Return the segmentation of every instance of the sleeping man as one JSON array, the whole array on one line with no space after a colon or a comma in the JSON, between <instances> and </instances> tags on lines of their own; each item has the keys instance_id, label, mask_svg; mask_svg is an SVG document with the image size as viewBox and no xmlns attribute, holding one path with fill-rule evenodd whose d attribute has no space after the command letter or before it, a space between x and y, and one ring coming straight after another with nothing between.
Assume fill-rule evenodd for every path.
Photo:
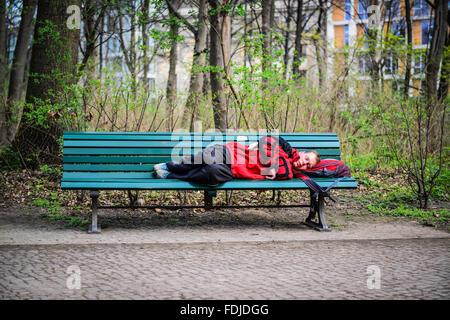
<instances>
[{"instance_id":1,"label":"sleeping man","mask_svg":"<svg viewBox=\"0 0 450 320\"><path fill-rule=\"evenodd\" d=\"M300 152L291 146L286 140L279 136L262 136L257 143L248 146L237 142L231 142L224 144L214 144L193 155L182 158L180 162L173 162L161 163L154 166L156 178L167 179L177 179L204 184L208 186L216 186L221 183L234 179L290 179L297 176L300 172L313 168L320 160L320 155L315 151L304 151Z\"/></svg>"}]
</instances>

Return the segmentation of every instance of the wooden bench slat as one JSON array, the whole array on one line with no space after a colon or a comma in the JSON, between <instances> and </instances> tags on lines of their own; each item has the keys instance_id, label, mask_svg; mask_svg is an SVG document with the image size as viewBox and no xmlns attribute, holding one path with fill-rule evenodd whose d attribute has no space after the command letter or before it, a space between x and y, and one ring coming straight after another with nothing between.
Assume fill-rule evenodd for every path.
<instances>
[{"instance_id":1,"label":"wooden bench slat","mask_svg":"<svg viewBox=\"0 0 450 320\"><path fill-rule=\"evenodd\" d=\"M237 190L274 189L308 189L307 185L300 179L280 180L275 181L263 180L233 180L225 183L215 188L211 188L203 185L177 180L162 180L158 179L145 181L143 180L138 181L128 179L118 180L88 181L84 180L78 181L70 181L62 180L61 185L62 189L87 189L116 190L134 190L138 189L147 190L209 190ZM335 188L356 188L356 181L353 179L344 179L337 184ZM332 180L321 181L320 179L315 179L321 187L326 188L334 181Z\"/></svg>"},{"instance_id":2,"label":"wooden bench slat","mask_svg":"<svg viewBox=\"0 0 450 320\"><path fill-rule=\"evenodd\" d=\"M81 179L86 178L101 179L105 178L116 179L148 179L153 178L153 172L63 172L63 179L77 178Z\"/></svg>"},{"instance_id":3,"label":"wooden bench slat","mask_svg":"<svg viewBox=\"0 0 450 320\"><path fill-rule=\"evenodd\" d=\"M145 135L149 136L168 135L168 136L175 135L192 135L190 136L199 135L234 135L238 136L243 135L262 135L266 134L262 132L227 132L223 133L213 132L111 132L109 131L105 132L97 131L99 132L89 131L65 131L63 136L72 135L87 136L91 135L95 136L108 135L118 135L116 136L124 135L122 136L131 135ZM336 133L282 133L278 133L283 136L336 136ZM269 131L268 134L272 134Z\"/></svg>"},{"instance_id":4,"label":"wooden bench slat","mask_svg":"<svg viewBox=\"0 0 450 320\"><path fill-rule=\"evenodd\" d=\"M189 140L196 141L200 140L215 141L250 141L254 142L258 140L260 136L252 135L244 136L246 135L231 135L221 136L213 135L209 136L199 135L192 136L180 135L126 135L122 136L105 134L106 135L68 135L64 136L64 141L80 140L84 141L89 140L93 140L97 141L104 140L127 141L131 140L138 141L174 141ZM336 135L322 136L310 136L306 135L302 136L286 136L282 136L287 141L338 141L338 137ZM245 137L245 140L239 139L241 137Z\"/></svg>"},{"instance_id":5,"label":"wooden bench slat","mask_svg":"<svg viewBox=\"0 0 450 320\"><path fill-rule=\"evenodd\" d=\"M204 141L145 141L127 140L123 141L115 140L67 140L69 141L64 141L63 148L76 147L86 148L90 147L101 148L112 148L110 147L119 148L123 147L126 148L192 148L204 148L208 146L220 142ZM307 148L339 148L339 141L296 141L290 143L294 148L298 148L302 147ZM242 143L248 145L248 141ZM223 140L219 144L225 143Z\"/></svg>"},{"instance_id":6,"label":"wooden bench slat","mask_svg":"<svg viewBox=\"0 0 450 320\"><path fill-rule=\"evenodd\" d=\"M67 163L63 165L63 171L145 171L149 172L153 170L154 165L152 164L94 164L67 164Z\"/></svg>"},{"instance_id":7,"label":"wooden bench slat","mask_svg":"<svg viewBox=\"0 0 450 320\"><path fill-rule=\"evenodd\" d=\"M177 156L173 160L170 155L137 156L118 155L116 156L86 155L66 155L62 158L64 163L113 163L117 164L142 163L154 164L164 162L173 161L177 161L181 156ZM340 158L340 153L339 149L314 149L322 155L322 158Z\"/></svg>"}]
</instances>

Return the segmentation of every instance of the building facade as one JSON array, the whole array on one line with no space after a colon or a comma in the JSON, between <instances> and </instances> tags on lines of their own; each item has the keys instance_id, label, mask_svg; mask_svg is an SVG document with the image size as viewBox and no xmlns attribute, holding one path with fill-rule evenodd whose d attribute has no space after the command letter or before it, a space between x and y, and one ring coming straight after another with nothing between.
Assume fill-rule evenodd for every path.
<instances>
[{"instance_id":1,"label":"building facade","mask_svg":"<svg viewBox=\"0 0 450 320\"><path fill-rule=\"evenodd\" d=\"M369 49L369 28L375 28L382 31L382 37L386 38L388 33L398 37L406 44L407 35L405 2L399 0L379 1L379 5L369 5L377 1L363 0L336 0L334 5L330 8L328 42L337 54L347 53L352 50L359 50L363 53ZM411 4L412 40L413 57L412 62L412 81L410 85L414 88L419 88L424 77L425 59L425 50L429 48L433 27L433 18L430 7L425 0L413 0ZM382 80L400 80L404 71L402 60L394 53L384 49L381 45L378 49L380 54L377 58L379 73ZM359 54L350 68L353 74L362 81L371 79L370 74L374 67L373 60L367 55ZM345 59L337 59L338 63L345 64ZM410 93L415 90L411 88Z\"/></svg>"}]
</instances>

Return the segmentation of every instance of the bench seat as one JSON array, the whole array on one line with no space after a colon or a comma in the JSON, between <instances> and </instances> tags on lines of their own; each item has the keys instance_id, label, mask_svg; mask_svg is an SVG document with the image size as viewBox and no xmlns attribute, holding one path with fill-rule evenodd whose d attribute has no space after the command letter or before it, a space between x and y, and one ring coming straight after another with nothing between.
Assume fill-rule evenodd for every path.
<instances>
[{"instance_id":1,"label":"bench seat","mask_svg":"<svg viewBox=\"0 0 450 320\"><path fill-rule=\"evenodd\" d=\"M91 232L99 232L97 225L97 208L103 208L98 205L99 191L104 190L174 190L178 191L201 190L205 192L205 208L212 208L212 198L218 190L294 190L309 189L302 179L280 180L256 180L238 179L226 182L214 187L173 179L157 179L152 171L154 164L171 161L176 161L184 156L197 153L209 145L215 143L239 142L243 144L248 144L258 141L261 135L266 133L201 133L179 132L172 133L104 132L65 132L63 138L63 176L61 182L61 188L65 190L90 190L92 201L92 217ZM293 147L300 151L315 150L321 154L322 158L341 159L340 144L337 135L333 133L278 133ZM318 230L330 230L326 224L323 207L324 198L320 195L316 201L311 195L310 212L307 222ZM334 188L341 189L357 189L357 181L353 178L346 178L338 182ZM314 179L321 187L326 188L333 183L335 179L323 179ZM312 219L318 213L319 223L313 223Z\"/></svg>"},{"instance_id":2,"label":"bench seat","mask_svg":"<svg viewBox=\"0 0 450 320\"><path fill-rule=\"evenodd\" d=\"M61 185L62 189L69 189L78 190L82 189L87 190L97 189L102 190L212 190L262 190L266 189L275 190L289 190L308 189L307 185L301 179L279 180L256 180L238 179L226 182L216 187L211 188L203 185L174 179L166 179L166 180L147 178L137 179L125 178L121 179L117 178L85 178L67 177L62 179ZM353 189L357 187L357 181L353 178L346 178L338 182L335 188L342 189ZM335 179L316 178L315 180L322 188L326 188L333 183Z\"/></svg>"}]
</instances>

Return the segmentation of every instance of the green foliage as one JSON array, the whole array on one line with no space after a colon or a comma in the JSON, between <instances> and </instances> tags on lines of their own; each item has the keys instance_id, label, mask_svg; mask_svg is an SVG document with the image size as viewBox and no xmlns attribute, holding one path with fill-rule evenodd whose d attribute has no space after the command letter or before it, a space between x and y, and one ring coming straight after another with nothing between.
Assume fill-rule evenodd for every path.
<instances>
[{"instance_id":1,"label":"green foliage","mask_svg":"<svg viewBox=\"0 0 450 320\"><path fill-rule=\"evenodd\" d=\"M58 221L63 222L66 226L73 227L83 227L89 224L89 222L86 218L79 216L72 216L68 215L61 210L62 202L58 197L56 193L51 193L50 199L43 199L39 197L34 200L31 204L33 206L40 207L45 209L43 216L47 218L50 221Z\"/></svg>"},{"instance_id":2,"label":"green foliage","mask_svg":"<svg viewBox=\"0 0 450 320\"><path fill-rule=\"evenodd\" d=\"M8 146L9 147L3 147L4 151L0 150L0 170L14 170L20 167L21 164L20 157L19 153L13 150L12 149L12 148Z\"/></svg>"},{"instance_id":3,"label":"green foliage","mask_svg":"<svg viewBox=\"0 0 450 320\"><path fill-rule=\"evenodd\" d=\"M367 183L372 191L366 193L360 200L365 206L368 212L382 216L390 216L407 217L425 223L434 225L444 223L448 223L450 219L450 210L445 207L438 209L421 209L416 206L417 200L416 196L410 188L402 187L396 185L376 184ZM434 198L436 201L445 200L445 199ZM368 176L364 178L368 180Z\"/></svg>"}]
</instances>

